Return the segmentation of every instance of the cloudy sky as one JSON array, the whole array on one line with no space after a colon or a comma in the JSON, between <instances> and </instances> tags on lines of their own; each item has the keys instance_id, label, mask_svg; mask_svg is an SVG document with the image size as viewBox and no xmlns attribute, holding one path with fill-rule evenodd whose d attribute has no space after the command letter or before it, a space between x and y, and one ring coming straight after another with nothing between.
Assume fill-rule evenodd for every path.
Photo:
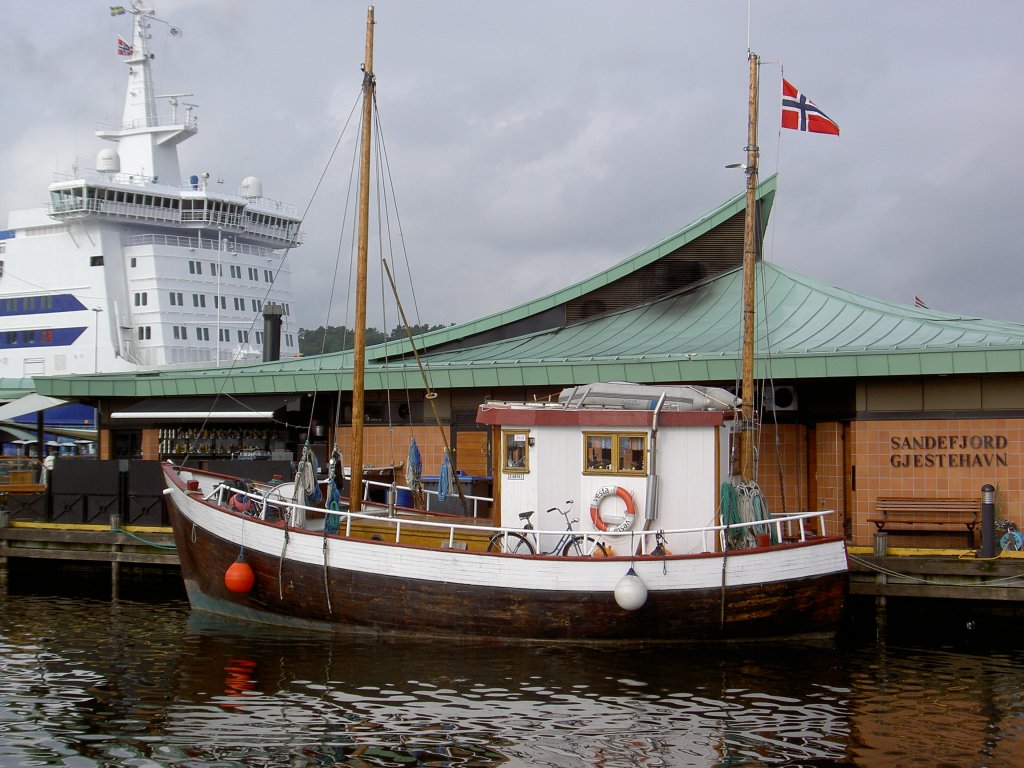
<instances>
[{"instance_id":1,"label":"cloudy sky","mask_svg":"<svg viewBox=\"0 0 1024 768\"><path fill-rule=\"evenodd\" d=\"M695 220L743 189L743 173L723 167L742 160L746 140L747 44L761 56L761 175L779 172L779 194L765 249L769 260L826 282L909 305L917 294L933 309L1024 323L1020 234L1019 137L1024 121L1019 55L1024 6L1018 0L908 1L753 0L748 28L748 0L516 0L377 1L375 60L379 108L402 233L392 215L392 248L407 254L416 304L403 287L407 314L427 323L462 322L546 294L614 264ZM245 175L260 176L266 196L308 207L305 244L291 255L301 327L344 322L341 298L328 310L338 251L349 251L341 226L353 144L349 133L329 168L327 160L359 95L367 3L348 0L154 0L157 14L184 31L176 40L156 24L154 75L159 92L193 92L201 132L179 148L183 175L206 169L232 193ZM90 166L103 143L92 135L98 122L120 118L127 72L115 52L115 37L129 32L128 17L110 18L106 1L9 3L0 30L4 118L0 122L0 213L43 204L54 172ZM779 79L784 75L841 125L841 138L778 130ZM395 326L394 309L381 317L379 285L371 288L371 324Z\"/></svg>"}]
</instances>

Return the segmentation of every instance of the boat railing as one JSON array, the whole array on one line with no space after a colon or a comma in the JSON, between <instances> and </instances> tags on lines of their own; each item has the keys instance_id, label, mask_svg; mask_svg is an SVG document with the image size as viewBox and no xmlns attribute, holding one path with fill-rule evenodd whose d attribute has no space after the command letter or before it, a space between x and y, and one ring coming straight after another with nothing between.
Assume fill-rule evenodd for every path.
<instances>
[{"instance_id":1,"label":"boat railing","mask_svg":"<svg viewBox=\"0 0 1024 768\"><path fill-rule=\"evenodd\" d=\"M582 530L571 532L575 536L581 536L587 541L613 541L627 537L632 541L638 540L640 554L651 554L651 538L655 538L654 547L658 546L657 541L658 535L665 536L700 535L702 540L702 552L707 553L729 549L727 542L729 535L738 531L749 531L753 534L774 532L774 541L804 542L817 535L809 530L807 523L813 520L817 521L817 530L826 531L826 517L835 514L835 510L819 510L777 516L773 515L770 520L756 520L737 523L674 529L657 529L625 531L609 535L608 533ZM568 532L564 529L539 530L516 527L494 528L495 532L514 533L529 539L539 540L548 537L560 538ZM715 541L721 549L716 551L714 545Z\"/></svg>"},{"instance_id":2,"label":"boat railing","mask_svg":"<svg viewBox=\"0 0 1024 768\"><path fill-rule=\"evenodd\" d=\"M239 253L269 258L274 253L273 249L225 240L193 237L181 235L142 234L124 237L123 246L162 245L173 247Z\"/></svg>"},{"instance_id":3,"label":"boat railing","mask_svg":"<svg viewBox=\"0 0 1024 768\"><path fill-rule=\"evenodd\" d=\"M363 479L363 501L371 501L371 486L383 489L386 498L392 499L388 506L393 506L395 502L391 495L394 490L396 496L398 491L412 493L411 489L406 486L392 484L387 482ZM469 516L477 519L480 515L481 506L493 504L493 499L489 497L464 494L463 495L470 507ZM444 501L440 499L440 491L432 489L424 489L425 508L427 512L439 511L440 504ZM458 496L457 492L448 496L454 498Z\"/></svg>"},{"instance_id":4,"label":"boat railing","mask_svg":"<svg viewBox=\"0 0 1024 768\"><path fill-rule=\"evenodd\" d=\"M634 530L615 533L582 530L572 531L573 535L582 537L587 541L616 541L628 538L631 542L630 551L644 555L651 554L658 545L658 534L664 537L700 536L703 554L727 549L726 539L732 533L749 529L751 533L767 533L774 530L776 542L805 542L818 535L810 530L808 523L816 520L818 531L826 531L826 518L836 513L832 509L772 516L770 520L757 520L735 523L673 529ZM450 547L455 547L460 536L488 537L498 533L511 533L535 540L551 537L557 539L567 533L565 529L532 529L504 526L482 526L478 524L414 519L393 515L387 506L378 504L379 512L353 512L349 510L333 510L296 503L286 499L261 497L253 507L251 514L260 514L267 504L288 510L292 520L304 519L312 515L323 517L340 516L339 535L351 536L354 522L367 521L391 526L393 530L393 543L401 543L403 530L430 530L443 535ZM206 496L223 504L234 494L253 494L250 490L221 484Z\"/></svg>"}]
</instances>

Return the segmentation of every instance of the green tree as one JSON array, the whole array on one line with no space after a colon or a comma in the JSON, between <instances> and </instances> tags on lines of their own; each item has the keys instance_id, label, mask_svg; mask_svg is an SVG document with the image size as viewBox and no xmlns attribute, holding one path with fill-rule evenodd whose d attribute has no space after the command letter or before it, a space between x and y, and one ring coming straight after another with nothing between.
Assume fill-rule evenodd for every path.
<instances>
[{"instance_id":1,"label":"green tree","mask_svg":"<svg viewBox=\"0 0 1024 768\"><path fill-rule=\"evenodd\" d=\"M348 350L352 348L354 339L352 330L344 326L322 326L314 329L300 329L298 335L299 351L302 356L307 356ZM399 340L407 338L404 326L398 325L387 334L375 328L367 328L366 333L367 345L379 344L389 340ZM414 336L435 330L444 329L444 325L418 324L410 327Z\"/></svg>"}]
</instances>

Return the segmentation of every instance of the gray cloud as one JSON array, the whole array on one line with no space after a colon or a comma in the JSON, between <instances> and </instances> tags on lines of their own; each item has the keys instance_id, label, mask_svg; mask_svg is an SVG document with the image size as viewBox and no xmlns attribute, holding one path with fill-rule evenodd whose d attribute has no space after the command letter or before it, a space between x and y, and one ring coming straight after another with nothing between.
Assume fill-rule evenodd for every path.
<instances>
[{"instance_id":1,"label":"gray cloud","mask_svg":"<svg viewBox=\"0 0 1024 768\"><path fill-rule=\"evenodd\" d=\"M460 322L537 297L607 267L689 223L743 189L742 175L723 166L741 160L746 137L746 2L470 2L405 3L378 1L375 56L379 109L421 321ZM920 294L934 309L1024 322L1016 289L1022 273L1017 225L1016 134L1024 116L1015 64L1024 9L1016 2L866 2L846 4L780 0L752 3L751 43L762 56L761 172L780 174L779 196L766 251L771 260L831 283L905 304ZM207 169L231 191L246 174L260 175L267 195L305 207L359 91L366 5L349 2L165 1L156 10L186 33L177 41L156 29L157 83L162 92L194 91L201 133L180 148L183 173ZM90 163L102 143L91 135L97 122L120 114L124 80L113 42L126 25L97 3L14 4L0 33L0 57L5 73L5 119L0 125L0 213L43 203L52 172ZM292 254L301 326L343 321L341 305L327 316L330 293L353 147L347 138L308 214L305 245ZM840 139L778 130L779 61L791 81L841 124ZM391 310L373 322L395 325Z\"/></svg>"}]
</instances>

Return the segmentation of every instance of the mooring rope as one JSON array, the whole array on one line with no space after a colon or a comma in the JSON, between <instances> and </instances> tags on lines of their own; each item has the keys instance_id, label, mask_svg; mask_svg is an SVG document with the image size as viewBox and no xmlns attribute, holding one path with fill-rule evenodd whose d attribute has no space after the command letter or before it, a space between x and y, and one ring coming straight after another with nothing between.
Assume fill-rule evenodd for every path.
<instances>
[{"instance_id":1,"label":"mooring rope","mask_svg":"<svg viewBox=\"0 0 1024 768\"><path fill-rule=\"evenodd\" d=\"M170 545L162 544L147 540L129 531L119 528L113 528L111 532L120 533L135 539L144 544L151 547L161 549L176 549L176 545Z\"/></svg>"},{"instance_id":2,"label":"mooring rope","mask_svg":"<svg viewBox=\"0 0 1024 768\"><path fill-rule=\"evenodd\" d=\"M333 613L330 594L328 570L328 539L325 533L323 539L323 568L325 589L325 593L327 601L328 613Z\"/></svg>"},{"instance_id":3,"label":"mooring rope","mask_svg":"<svg viewBox=\"0 0 1024 768\"><path fill-rule=\"evenodd\" d=\"M279 559L278 577L279 585L279 599L283 601L283 566L286 548L289 540L289 533L286 526L284 529L284 538L282 548Z\"/></svg>"}]
</instances>

